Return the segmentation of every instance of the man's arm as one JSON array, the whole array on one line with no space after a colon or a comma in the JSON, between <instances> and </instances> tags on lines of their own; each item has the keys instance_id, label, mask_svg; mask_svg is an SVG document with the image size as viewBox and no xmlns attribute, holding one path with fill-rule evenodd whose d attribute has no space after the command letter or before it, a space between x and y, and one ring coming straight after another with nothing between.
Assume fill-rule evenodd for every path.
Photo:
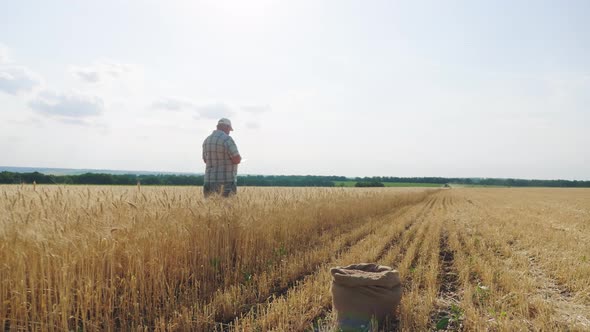
<instances>
[{"instance_id":1,"label":"man's arm","mask_svg":"<svg viewBox=\"0 0 590 332\"><path fill-rule=\"evenodd\" d=\"M240 154L234 141L230 136L226 142L226 146L228 149L228 153L232 163L235 164L240 164L240 163L242 159Z\"/></svg>"},{"instance_id":2,"label":"man's arm","mask_svg":"<svg viewBox=\"0 0 590 332\"><path fill-rule=\"evenodd\" d=\"M240 164L241 160L242 159L240 155L239 154L236 156L232 156L231 159L232 163L235 164Z\"/></svg>"}]
</instances>

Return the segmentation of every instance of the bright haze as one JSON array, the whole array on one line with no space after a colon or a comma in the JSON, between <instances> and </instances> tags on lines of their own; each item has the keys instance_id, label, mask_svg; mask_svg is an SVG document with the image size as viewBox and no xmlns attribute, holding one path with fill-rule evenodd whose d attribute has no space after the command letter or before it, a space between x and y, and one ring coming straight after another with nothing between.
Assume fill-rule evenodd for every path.
<instances>
[{"instance_id":1,"label":"bright haze","mask_svg":"<svg viewBox=\"0 0 590 332\"><path fill-rule=\"evenodd\" d=\"M246 162L240 166L240 174L298 174L363 176L499 177L590 180L590 1L287 1L254 0L158 1L55 1L6 1L0 9L0 165L11 166L202 172L201 144L221 116L231 118L235 129L232 133Z\"/></svg>"}]
</instances>

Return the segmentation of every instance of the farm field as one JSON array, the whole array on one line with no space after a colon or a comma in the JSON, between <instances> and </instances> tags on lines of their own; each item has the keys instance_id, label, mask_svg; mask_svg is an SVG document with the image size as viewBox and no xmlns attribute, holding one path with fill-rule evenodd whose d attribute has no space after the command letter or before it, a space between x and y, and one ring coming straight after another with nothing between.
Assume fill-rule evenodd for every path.
<instances>
[{"instance_id":1,"label":"farm field","mask_svg":"<svg viewBox=\"0 0 590 332\"><path fill-rule=\"evenodd\" d=\"M487 330L500 331L529 330L590 331L590 189L461 188L457 189L406 188L240 188L237 198L203 200L200 188L170 187L0 186L0 322L5 330L106 330L331 331L335 325L331 304L329 267L372 261L399 269L404 291L397 318L381 328L386 331L462 330L471 331Z\"/></svg>"}]
</instances>

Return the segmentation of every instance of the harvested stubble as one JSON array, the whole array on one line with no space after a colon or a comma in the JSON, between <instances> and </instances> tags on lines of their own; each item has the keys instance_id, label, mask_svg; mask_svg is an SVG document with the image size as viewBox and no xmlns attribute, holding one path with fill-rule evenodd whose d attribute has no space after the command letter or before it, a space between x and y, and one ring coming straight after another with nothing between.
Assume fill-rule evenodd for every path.
<instances>
[{"instance_id":1,"label":"harvested stubble","mask_svg":"<svg viewBox=\"0 0 590 332\"><path fill-rule=\"evenodd\" d=\"M414 222L377 262L397 267L403 277L404 291L398 322L383 330L419 331L436 330L455 331L459 330L474 331L590 331L589 274L589 258L590 243L586 240L590 234L590 190L528 189L457 189L448 191L441 191L415 208L421 208ZM321 331L331 331L335 323L323 321Z\"/></svg>"},{"instance_id":2,"label":"harvested stubble","mask_svg":"<svg viewBox=\"0 0 590 332\"><path fill-rule=\"evenodd\" d=\"M457 201L462 203L462 209L454 214L455 222L451 223L450 232L457 235L450 244L456 252L455 259L460 271L459 275L464 289L462 305L465 309L465 326L469 329L491 329L506 331L527 329L534 330L556 330L581 331L590 329L590 304L588 300L590 292L590 265L582 258L590 252L590 242L582 240L589 235L590 213L590 191L573 189L498 189L494 190L471 190L467 196L464 192L455 192Z\"/></svg>"},{"instance_id":3,"label":"harvested stubble","mask_svg":"<svg viewBox=\"0 0 590 332\"><path fill-rule=\"evenodd\" d=\"M338 253L355 244L377 227L373 220L421 201L430 193L423 190L392 189L370 190L340 189L279 189L245 188L236 198L203 200L200 188L130 187L113 187L1 186L0 192L0 319L4 319L4 328L17 328L51 330L175 329L184 328L207 330L218 327L270 296L284 292L303 276L312 273Z\"/></svg>"}]
</instances>

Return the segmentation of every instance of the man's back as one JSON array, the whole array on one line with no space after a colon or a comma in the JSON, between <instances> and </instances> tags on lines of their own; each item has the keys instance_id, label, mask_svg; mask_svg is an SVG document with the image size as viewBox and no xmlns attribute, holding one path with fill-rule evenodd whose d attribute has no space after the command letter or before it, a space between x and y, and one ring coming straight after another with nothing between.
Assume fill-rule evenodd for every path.
<instances>
[{"instance_id":1,"label":"man's back","mask_svg":"<svg viewBox=\"0 0 590 332\"><path fill-rule=\"evenodd\" d=\"M239 156L239 153L236 145L233 139L223 131L219 130L215 130L211 135L207 137L203 143L203 159L206 164L206 170L204 180L205 183L219 182L232 183L236 183L237 171L237 164L232 162L232 157Z\"/></svg>"}]
</instances>

